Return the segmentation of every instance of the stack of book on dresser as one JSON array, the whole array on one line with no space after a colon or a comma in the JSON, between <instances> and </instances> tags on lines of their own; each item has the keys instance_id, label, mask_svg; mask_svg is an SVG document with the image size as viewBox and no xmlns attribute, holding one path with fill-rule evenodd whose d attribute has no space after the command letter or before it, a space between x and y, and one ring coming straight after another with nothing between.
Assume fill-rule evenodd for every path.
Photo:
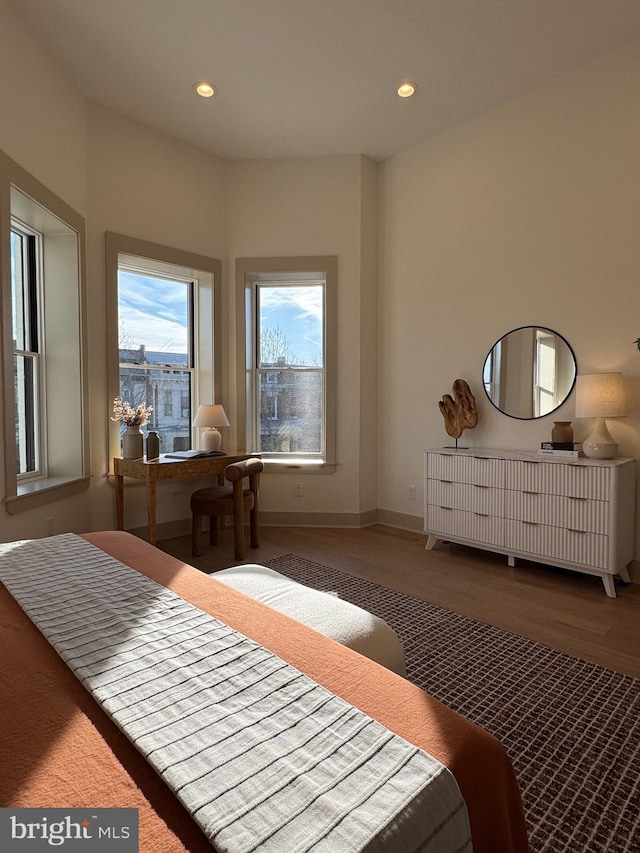
<instances>
[{"instance_id":1,"label":"stack of book on dresser","mask_svg":"<svg viewBox=\"0 0 640 853\"><path fill-rule=\"evenodd\" d=\"M563 442L543 441L538 452L541 455L568 457L580 457L584 456L581 442Z\"/></svg>"}]
</instances>

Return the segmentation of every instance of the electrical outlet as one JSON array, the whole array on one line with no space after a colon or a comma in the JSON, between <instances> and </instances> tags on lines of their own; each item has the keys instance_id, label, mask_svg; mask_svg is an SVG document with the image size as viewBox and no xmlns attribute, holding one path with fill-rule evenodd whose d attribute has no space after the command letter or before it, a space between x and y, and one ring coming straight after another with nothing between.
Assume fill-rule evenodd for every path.
<instances>
[{"instance_id":1,"label":"electrical outlet","mask_svg":"<svg viewBox=\"0 0 640 853\"><path fill-rule=\"evenodd\" d=\"M302 497L304 492L302 483L298 482L299 483L294 483L294 496L298 497Z\"/></svg>"},{"instance_id":2,"label":"electrical outlet","mask_svg":"<svg viewBox=\"0 0 640 853\"><path fill-rule=\"evenodd\" d=\"M409 485L407 488L407 496L408 500L415 500L416 498L416 487L413 485Z\"/></svg>"}]
</instances>

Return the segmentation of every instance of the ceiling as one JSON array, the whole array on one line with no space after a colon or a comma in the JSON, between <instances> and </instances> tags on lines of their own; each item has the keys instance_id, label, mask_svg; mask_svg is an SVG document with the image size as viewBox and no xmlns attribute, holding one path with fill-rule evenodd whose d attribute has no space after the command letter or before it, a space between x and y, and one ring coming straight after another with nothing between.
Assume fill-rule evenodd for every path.
<instances>
[{"instance_id":1,"label":"ceiling","mask_svg":"<svg viewBox=\"0 0 640 853\"><path fill-rule=\"evenodd\" d=\"M640 0L301 0L12 0L17 10L75 85L90 99L225 158L238 159L364 154L383 161L531 88L541 84L640 36ZM219 87L217 97L204 100L192 93L192 84L205 78ZM401 100L394 91L404 78L419 83L416 96Z\"/></svg>"}]
</instances>

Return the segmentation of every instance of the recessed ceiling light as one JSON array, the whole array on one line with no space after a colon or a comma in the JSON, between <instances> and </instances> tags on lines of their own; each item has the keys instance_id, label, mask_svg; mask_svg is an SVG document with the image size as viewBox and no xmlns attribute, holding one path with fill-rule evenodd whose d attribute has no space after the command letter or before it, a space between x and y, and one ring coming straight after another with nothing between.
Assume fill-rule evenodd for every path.
<instances>
[{"instance_id":1,"label":"recessed ceiling light","mask_svg":"<svg viewBox=\"0 0 640 853\"><path fill-rule=\"evenodd\" d=\"M417 84L410 81L403 81L401 85L397 88L397 93L400 97L405 98L410 97L416 93L418 89Z\"/></svg>"},{"instance_id":2,"label":"recessed ceiling light","mask_svg":"<svg viewBox=\"0 0 640 853\"><path fill-rule=\"evenodd\" d=\"M194 84L192 88L195 93L204 98L210 98L216 95L217 91L216 87L212 84L206 81L201 81Z\"/></svg>"}]
</instances>

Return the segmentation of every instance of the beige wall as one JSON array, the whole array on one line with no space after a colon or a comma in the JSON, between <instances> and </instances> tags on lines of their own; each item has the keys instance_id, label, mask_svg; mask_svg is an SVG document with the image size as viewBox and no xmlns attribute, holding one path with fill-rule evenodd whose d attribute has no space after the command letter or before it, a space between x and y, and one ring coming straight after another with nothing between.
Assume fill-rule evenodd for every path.
<instances>
[{"instance_id":1,"label":"beige wall","mask_svg":"<svg viewBox=\"0 0 640 853\"><path fill-rule=\"evenodd\" d=\"M76 89L69 84L53 61L39 46L12 7L4 0L0 0L0 148L83 216L86 211L86 177L84 100Z\"/></svg>"},{"instance_id":2,"label":"beige wall","mask_svg":"<svg viewBox=\"0 0 640 853\"><path fill-rule=\"evenodd\" d=\"M40 48L14 11L4 0L0 0L0 148L79 213L86 216L87 193L86 186L86 145L84 100L66 80L52 61ZM91 505L84 493L45 507L9 516L4 509L0 509L0 540L5 540L43 536L48 528L55 533L70 529L87 530L91 523ZM0 467L4 464L0 453ZM0 481L5 482L3 472Z\"/></svg>"},{"instance_id":3,"label":"beige wall","mask_svg":"<svg viewBox=\"0 0 640 853\"><path fill-rule=\"evenodd\" d=\"M437 404L457 377L468 380L479 406L479 427L464 434L461 443L477 446L536 449L550 434L554 416L531 421L512 420L495 411L484 395L481 372L486 353L506 331L524 324L544 325L564 335L576 353L579 373L623 371L631 392L629 418L609 424L623 455L640 456L640 355L632 342L640 335L640 158L640 42L636 42L385 163L381 167L380 308L379 507L416 518L421 515L423 449L450 443ZM571 420L575 411L573 394L554 417ZM407 484L417 484L417 504L407 501ZM577 439L583 437L589 422L576 423Z\"/></svg>"},{"instance_id":4,"label":"beige wall","mask_svg":"<svg viewBox=\"0 0 640 853\"><path fill-rule=\"evenodd\" d=\"M227 252L226 210L227 206L226 164L214 156L94 104L87 104L89 217L88 242L88 310L90 318L92 465L95 483L92 491L93 529L111 528L114 523L114 490L108 479L107 436L111 407L107 384L107 342L104 318L114 294L106 294L104 264L104 234L109 231L223 260ZM161 484L158 497L158 520L160 524L189 517L189 495L195 486L187 480ZM126 490L126 526L130 528L146 524L145 494L141 486L131 485Z\"/></svg>"},{"instance_id":5,"label":"beige wall","mask_svg":"<svg viewBox=\"0 0 640 853\"><path fill-rule=\"evenodd\" d=\"M376 165L359 156L291 160L239 161L229 164L229 257L231 266L237 257L316 255L336 255L338 259L338 313L337 468L332 474L290 472L274 473L264 478L262 501L265 512L278 514L286 521L289 513L326 513L353 514L353 524L360 510L375 507L375 485L363 499L359 472L367 466L372 470L375 459L375 443L371 440L360 442L362 418L361 391L371 386L369 367L371 343L376 337L375 315L363 303L363 293L375 300L375 245L369 215L377 174ZM375 436L374 411L365 409L367 425ZM294 482L303 482L304 497L294 497Z\"/></svg>"}]
</instances>

